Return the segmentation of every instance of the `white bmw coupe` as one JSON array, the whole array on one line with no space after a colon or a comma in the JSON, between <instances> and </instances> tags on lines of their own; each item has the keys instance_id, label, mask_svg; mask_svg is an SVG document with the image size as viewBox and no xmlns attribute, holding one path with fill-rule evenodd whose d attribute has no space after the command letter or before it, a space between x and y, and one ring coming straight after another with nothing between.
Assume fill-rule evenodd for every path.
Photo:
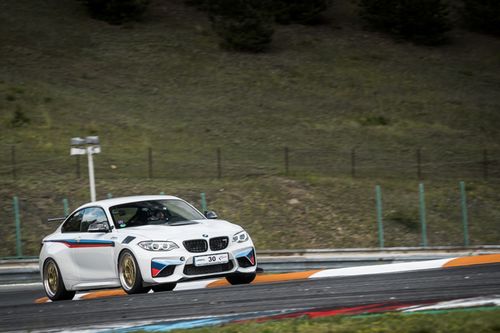
<instances>
[{"instance_id":1,"label":"white bmw coupe","mask_svg":"<svg viewBox=\"0 0 500 333\"><path fill-rule=\"evenodd\" d=\"M178 282L201 278L224 277L232 284L246 284L253 281L257 267L255 249L251 238L242 227L217 218L214 212L202 213L185 201L173 196L158 195L117 198L88 203L78 208L64 220L55 232L43 239L39 263L44 289L51 300L72 299L76 291L121 286L128 294L148 292L152 288L155 292L173 290Z\"/></svg>"}]
</instances>

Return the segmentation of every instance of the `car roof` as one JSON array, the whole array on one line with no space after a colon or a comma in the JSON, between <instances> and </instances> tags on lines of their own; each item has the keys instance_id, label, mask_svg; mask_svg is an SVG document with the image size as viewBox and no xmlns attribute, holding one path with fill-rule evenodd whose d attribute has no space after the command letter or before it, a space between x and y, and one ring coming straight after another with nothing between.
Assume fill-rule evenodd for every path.
<instances>
[{"instance_id":1,"label":"car roof","mask_svg":"<svg viewBox=\"0 0 500 333\"><path fill-rule=\"evenodd\" d=\"M87 207L100 206L104 208L108 208L114 206L129 203L144 201L156 200L179 199L181 199L177 197L168 195L141 195L137 196L132 196L112 198L88 203L83 205L78 208L79 209Z\"/></svg>"}]
</instances>

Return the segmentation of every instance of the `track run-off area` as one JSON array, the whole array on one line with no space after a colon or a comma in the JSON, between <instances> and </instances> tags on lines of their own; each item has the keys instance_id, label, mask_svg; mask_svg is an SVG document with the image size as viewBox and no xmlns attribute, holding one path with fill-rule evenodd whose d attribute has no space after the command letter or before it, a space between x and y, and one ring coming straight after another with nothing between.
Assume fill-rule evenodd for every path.
<instances>
[{"instance_id":1,"label":"track run-off area","mask_svg":"<svg viewBox=\"0 0 500 333\"><path fill-rule=\"evenodd\" d=\"M417 308L446 307L450 304L469 306L500 305L500 254L487 255L407 263L366 266L293 273L259 275L251 285L229 286L221 278L180 284L173 292L167 292L133 295L124 295L120 289L81 293L76 296L74 301L47 302L40 284L0 286L0 331L22 331L81 330L102 331L131 329L162 330L209 325L234 321L268 318L275 319L306 314L312 317L325 315L369 313L391 311L410 311Z\"/></svg>"}]
</instances>

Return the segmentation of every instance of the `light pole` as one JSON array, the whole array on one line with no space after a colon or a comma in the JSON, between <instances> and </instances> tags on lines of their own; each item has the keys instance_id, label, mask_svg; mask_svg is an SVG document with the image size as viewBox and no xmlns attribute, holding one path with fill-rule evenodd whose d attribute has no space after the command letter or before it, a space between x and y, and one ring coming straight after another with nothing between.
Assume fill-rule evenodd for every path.
<instances>
[{"instance_id":1,"label":"light pole","mask_svg":"<svg viewBox=\"0 0 500 333\"><path fill-rule=\"evenodd\" d=\"M99 136L88 136L84 138L77 137L71 138L71 146L70 155L88 155L88 162L89 178L90 188L91 202L96 201L96 197L95 182L94 172L93 155L102 152L99 143Z\"/></svg>"}]
</instances>

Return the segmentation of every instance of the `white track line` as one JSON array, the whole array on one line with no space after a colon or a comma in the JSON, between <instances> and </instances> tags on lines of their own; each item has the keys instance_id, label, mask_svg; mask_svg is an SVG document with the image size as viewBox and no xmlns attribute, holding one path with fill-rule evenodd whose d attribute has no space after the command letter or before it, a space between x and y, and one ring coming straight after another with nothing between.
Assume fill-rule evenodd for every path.
<instances>
[{"instance_id":1,"label":"white track line","mask_svg":"<svg viewBox=\"0 0 500 333\"><path fill-rule=\"evenodd\" d=\"M485 306L500 306L500 295L496 295L488 297L480 297L464 299L459 299L450 301L440 302L432 305L416 306L412 306L407 308L401 309L404 312L412 312L434 310L441 310L463 308L467 308Z\"/></svg>"},{"instance_id":2,"label":"white track line","mask_svg":"<svg viewBox=\"0 0 500 333\"><path fill-rule=\"evenodd\" d=\"M447 259L442 259L436 260L401 263L377 265L332 269L323 270L313 274L308 278L312 279L317 278L332 277L349 276L364 275L379 274L404 272L442 268L447 263L455 258L449 258Z\"/></svg>"},{"instance_id":3,"label":"white track line","mask_svg":"<svg viewBox=\"0 0 500 333\"><path fill-rule=\"evenodd\" d=\"M4 284L0 285L0 289L13 289L21 287L42 287L42 283L40 282L35 282L33 283L27 283L9 284Z\"/></svg>"}]
</instances>

